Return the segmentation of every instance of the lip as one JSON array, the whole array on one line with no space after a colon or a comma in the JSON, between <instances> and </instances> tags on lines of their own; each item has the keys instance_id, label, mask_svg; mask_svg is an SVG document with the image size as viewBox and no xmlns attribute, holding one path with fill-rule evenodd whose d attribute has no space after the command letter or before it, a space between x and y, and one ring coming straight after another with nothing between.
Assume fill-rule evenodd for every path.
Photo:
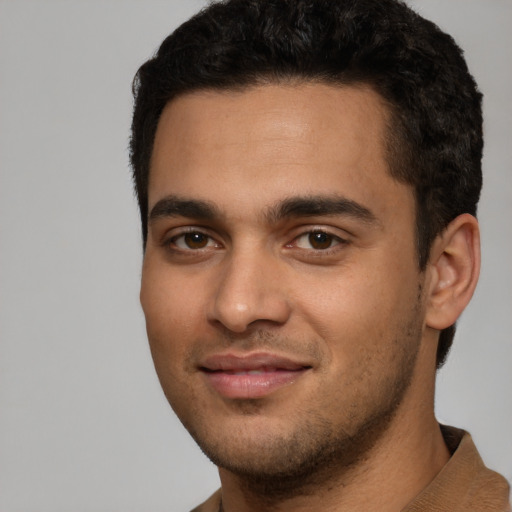
<instances>
[{"instance_id":1,"label":"lip","mask_svg":"<svg viewBox=\"0 0 512 512\"><path fill-rule=\"evenodd\" d=\"M200 365L200 370L211 387L223 397L233 399L254 399L264 397L280 389L293 383L307 372L311 366L280 355L268 353L236 354L217 354L206 358Z\"/></svg>"}]
</instances>

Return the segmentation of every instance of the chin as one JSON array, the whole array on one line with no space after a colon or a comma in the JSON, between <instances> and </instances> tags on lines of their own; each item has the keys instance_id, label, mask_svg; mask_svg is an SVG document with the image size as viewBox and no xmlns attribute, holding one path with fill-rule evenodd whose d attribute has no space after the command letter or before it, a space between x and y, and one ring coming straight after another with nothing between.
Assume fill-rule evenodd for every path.
<instances>
[{"instance_id":1,"label":"chin","mask_svg":"<svg viewBox=\"0 0 512 512\"><path fill-rule=\"evenodd\" d=\"M209 459L220 468L256 485L276 487L278 483L287 488L292 484L296 487L303 487L314 483L317 477L325 478L327 473L335 468L339 473L340 467L347 469L364 456L389 423L393 413L389 412L349 430L358 432L351 436L334 423L329 423L325 418L315 417L306 421L303 417L293 423L289 416L286 421L271 421L267 418L243 418L229 426L225 425L222 429L212 428L200 433L189 430L197 443Z\"/></svg>"},{"instance_id":2,"label":"chin","mask_svg":"<svg viewBox=\"0 0 512 512\"><path fill-rule=\"evenodd\" d=\"M318 425L304 425L293 433L276 435L268 432L262 435L261 431L252 436L250 430L240 434L236 434L216 442L212 439L195 439L203 451L219 469L221 474L227 472L236 477L242 487L260 496L266 497L269 501L307 494L314 491L318 483L333 480L343 472L348 470L367 453L375 439L374 435L363 436L357 435L358 439L332 432L326 433L325 429L318 429ZM384 427L381 421L378 428Z\"/></svg>"}]
</instances>

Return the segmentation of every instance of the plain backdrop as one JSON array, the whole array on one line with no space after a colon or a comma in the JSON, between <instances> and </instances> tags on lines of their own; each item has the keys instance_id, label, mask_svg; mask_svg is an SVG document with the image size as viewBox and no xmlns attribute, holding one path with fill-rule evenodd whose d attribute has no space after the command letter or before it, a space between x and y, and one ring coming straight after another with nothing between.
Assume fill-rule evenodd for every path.
<instances>
[{"instance_id":1,"label":"plain backdrop","mask_svg":"<svg viewBox=\"0 0 512 512\"><path fill-rule=\"evenodd\" d=\"M207 497L219 484L215 468L200 452L168 407L154 373L138 298L141 258L139 218L131 186L127 149L132 106L131 81L135 72L171 30L205 4L198 0L33 0L0 0L0 330L0 512L186 511ZM466 51L469 65L485 95L485 183L480 210L483 239L483 270L476 296L462 318L449 361L439 375L436 412L442 421L470 430L487 464L512 478L512 225L512 105L512 2L508 0L416 0L415 7L453 35Z\"/></svg>"}]
</instances>

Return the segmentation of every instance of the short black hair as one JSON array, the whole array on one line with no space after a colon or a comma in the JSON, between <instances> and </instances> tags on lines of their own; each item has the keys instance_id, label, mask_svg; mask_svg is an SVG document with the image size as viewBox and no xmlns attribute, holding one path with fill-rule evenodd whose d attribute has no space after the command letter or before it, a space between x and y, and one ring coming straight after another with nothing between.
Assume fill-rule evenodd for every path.
<instances>
[{"instance_id":1,"label":"short black hair","mask_svg":"<svg viewBox=\"0 0 512 512\"><path fill-rule=\"evenodd\" d=\"M390 114L387 141L389 172L395 179L411 185L415 191L418 258L421 271L426 267L432 242L454 218L463 213L475 214L482 184L481 161L483 149L481 95L468 69L461 50L452 38L433 23L421 17L400 0L226 0L213 3L183 24L164 40L154 57L142 65L135 76L133 87L135 101L130 148L134 180L141 214L143 243L147 240L148 188L151 155L157 126L163 109L168 102L180 95L200 90L230 90L268 83L285 83L291 81L316 82L337 85L363 84L371 87L386 101ZM438 368L442 365L452 343L455 330L455 325L441 331L437 355Z\"/></svg>"}]
</instances>

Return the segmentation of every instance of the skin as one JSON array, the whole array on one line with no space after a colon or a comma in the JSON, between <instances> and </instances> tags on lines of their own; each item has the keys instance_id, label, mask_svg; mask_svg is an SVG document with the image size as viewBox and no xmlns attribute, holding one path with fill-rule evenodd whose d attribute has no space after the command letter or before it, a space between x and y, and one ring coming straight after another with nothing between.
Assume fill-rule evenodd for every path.
<instances>
[{"instance_id":1,"label":"skin","mask_svg":"<svg viewBox=\"0 0 512 512\"><path fill-rule=\"evenodd\" d=\"M149 189L149 233L143 268L141 298L155 367L168 400L180 419L208 456L219 466L225 511L276 510L400 510L437 474L449 456L433 414L437 331L452 324L471 296L478 273L478 236L476 222L471 216L461 216L435 241L428 269L420 273L415 246L415 206L412 188L389 176L385 142L387 111L379 96L368 88L307 84L258 86L239 92L198 92L182 96L167 104L159 123L152 156ZM249 382L247 397L236 388L233 396L215 387L204 367L209 358L227 354L241 358L262 353L291 360L301 368L282 384L261 395ZM304 198L322 206L313 213Z\"/></svg>"}]
</instances>

